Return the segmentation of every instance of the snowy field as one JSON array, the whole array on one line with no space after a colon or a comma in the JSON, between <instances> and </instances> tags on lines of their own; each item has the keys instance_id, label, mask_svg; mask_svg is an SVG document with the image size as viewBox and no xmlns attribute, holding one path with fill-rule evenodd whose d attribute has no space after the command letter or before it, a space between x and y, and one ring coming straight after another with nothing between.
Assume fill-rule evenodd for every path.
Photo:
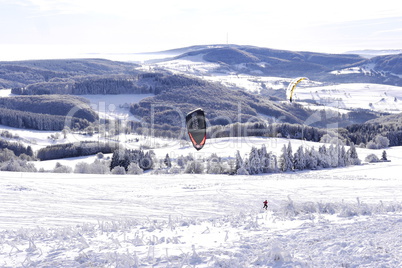
<instances>
[{"instance_id":1,"label":"snowy field","mask_svg":"<svg viewBox=\"0 0 402 268\"><path fill-rule=\"evenodd\" d=\"M314 101L318 104L343 109L356 109L360 108L365 109L369 109L380 112L399 113L402 111L402 87L376 84L350 83L352 84L341 84L328 86L314 87L304 87L297 91L296 101L303 101L310 100Z\"/></svg>"},{"instance_id":2,"label":"snowy field","mask_svg":"<svg viewBox=\"0 0 402 268\"><path fill-rule=\"evenodd\" d=\"M402 164L402 148L397 147L387 150L390 162L364 165L345 168L255 176L199 175L157 175L147 174L134 176L25 173L0 172L0 267L7 267L351 267L400 267L402 263L402 182L399 178ZM269 202L269 210L263 210L261 204L267 198Z\"/></svg>"}]
</instances>

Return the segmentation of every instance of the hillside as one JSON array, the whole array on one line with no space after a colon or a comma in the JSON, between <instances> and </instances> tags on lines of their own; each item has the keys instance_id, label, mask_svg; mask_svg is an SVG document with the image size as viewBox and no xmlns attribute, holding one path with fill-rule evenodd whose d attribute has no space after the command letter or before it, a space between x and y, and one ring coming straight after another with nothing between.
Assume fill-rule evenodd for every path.
<instances>
[{"instance_id":1,"label":"hillside","mask_svg":"<svg viewBox=\"0 0 402 268\"><path fill-rule=\"evenodd\" d=\"M122 74L132 75L138 73L134 70L138 65L130 63L113 61L101 59L62 59L58 60L32 60L26 61L0 62L0 88L24 87L28 85L43 82L54 82L66 80L76 77L105 75Z\"/></svg>"},{"instance_id":2,"label":"hillside","mask_svg":"<svg viewBox=\"0 0 402 268\"><path fill-rule=\"evenodd\" d=\"M99 116L93 111L88 102L84 99L73 96L63 95L45 95L43 96L13 96L2 98L0 98L0 123L3 125L20 128L25 128L41 130L61 130L65 127L82 129L89 126L90 122L94 122Z\"/></svg>"},{"instance_id":3,"label":"hillside","mask_svg":"<svg viewBox=\"0 0 402 268\"><path fill-rule=\"evenodd\" d=\"M132 105L130 109L131 113L140 117L146 122L151 122L151 119L157 125L166 127L175 126L174 129L181 128L183 119L186 113L196 108L201 107L206 111L209 125L225 125L237 122L256 122L263 118L273 120L279 119L291 123L301 123L312 113L296 105L285 105L271 100L267 97L258 96L238 90L231 90L218 84L211 83L203 87L182 87L167 91L155 96L144 99L137 104Z\"/></svg>"},{"instance_id":4,"label":"hillside","mask_svg":"<svg viewBox=\"0 0 402 268\"><path fill-rule=\"evenodd\" d=\"M167 66L169 62L173 62L177 60L198 61L202 61L215 65L207 73L211 74L216 73L225 73L246 74L260 76L294 77L301 76L307 76L312 79L323 82L349 83L353 82L376 83L392 85L402 85L402 80L396 75L402 75L402 64L399 59L400 55L392 55L380 56L370 59L368 59L356 54L335 54L280 50L250 46L228 45L214 45L203 47L199 46L184 48L173 52L185 52L175 57L161 60L159 62ZM341 71L353 67L358 71L345 73ZM152 60L153 64L158 61Z\"/></svg>"}]
</instances>

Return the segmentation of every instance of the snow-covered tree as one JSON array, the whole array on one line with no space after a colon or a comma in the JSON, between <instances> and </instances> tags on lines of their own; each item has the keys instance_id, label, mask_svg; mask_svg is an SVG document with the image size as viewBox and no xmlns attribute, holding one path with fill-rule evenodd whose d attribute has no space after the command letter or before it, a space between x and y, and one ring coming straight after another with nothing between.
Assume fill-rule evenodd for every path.
<instances>
[{"instance_id":1,"label":"snow-covered tree","mask_svg":"<svg viewBox=\"0 0 402 268\"><path fill-rule=\"evenodd\" d=\"M303 146L299 146L299 147L295 153L294 156L294 169L299 170L304 170L306 167L306 160Z\"/></svg>"},{"instance_id":2,"label":"snow-covered tree","mask_svg":"<svg viewBox=\"0 0 402 268\"><path fill-rule=\"evenodd\" d=\"M236 156L235 169L236 171L240 169L243 165L243 160L240 154L239 150L237 150Z\"/></svg>"},{"instance_id":3,"label":"snow-covered tree","mask_svg":"<svg viewBox=\"0 0 402 268\"><path fill-rule=\"evenodd\" d=\"M351 165L359 165L361 164L361 160L358 157L358 156L354 143L351 143L350 147L347 152L349 163Z\"/></svg>"},{"instance_id":4,"label":"snow-covered tree","mask_svg":"<svg viewBox=\"0 0 402 268\"><path fill-rule=\"evenodd\" d=\"M387 148L388 147L390 142L388 138L381 135L377 135L375 138L375 141L379 150L380 149Z\"/></svg>"},{"instance_id":5,"label":"snow-covered tree","mask_svg":"<svg viewBox=\"0 0 402 268\"><path fill-rule=\"evenodd\" d=\"M188 161L186 167L184 171L184 173L195 174L200 174L204 173L204 165L200 161L194 160L192 161Z\"/></svg>"},{"instance_id":6,"label":"snow-covered tree","mask_svg":"<svg viewBox=\"0 0 402 268\"><path fill-rule=\"evenodd\" d=\"M186 163L185 159L183 155L182 155L178 157L177 160L177 164L180 168L184 168Z\"/></svg>"},{"instance_id":7,"label":"snow-covered tree","mask_svg":"<svg viewBox=\"0 0 402 268\"><path fill-rule=\"evenodd\" d=\"M223 172L223 168L220 157L218 157L216 153L213 153L207 160L207 171L205 171L209 174L222 174Z\"/></svg>"},{"instance_id":8,"label":"snow-covered tree","mask_svg":"<svg viewBox=\"0 0 402 268\"><path fill-rule=\"evenodd\" d=\"M341 146L337 145L338 157L338 167L345 167L346 165L346 153L344 145Z\"/></svg>"},{"instance_id":9,"label":"snow-covered tree","mask_svg":"<svg viewBox=\"0 0 402 268\"><path fill-rule=\"evenodd\" d=\"M307 149L305 153L306 163L306 169L309 169L314 170L320 167L318 166L319 158L319 154L312 146L312 148L308 150Z\"/></svg>"},{"instance_id":10,"label":"snow-covered tree","mask_svg":"<svg viewBox=\"0 0 402 268\"><path fill-rule=\"evenodd\" d=\"M167 155L166 153L165 159L164 157L164 161L163 161L166 166L166 167L171 168L172 166L171 160L168 153Z\"/></svg>"},{"instance_id":11,"label":"snow-covered tree","mask_svg":"<svg viewBox=\"0 0 402 268\"><path fill-rule=\"evenodd\" d=\"M285 144L282 149L282 152L280 156L280 170L283 172L290 171L288 170L293 170L293 157L290 157L289 152L293 151L291 149L291 148L289 149Z\"/></svg>"},{"instance_id":12,"label":"snow-covered tree","mask_svg":"<svg viewBox=\"0 0 402 268\"><path fill-rule=\"evenodd\" d=\"M143 173L143 171L139 166L137 163L132 162L128 167L127 174L129 174L138 175Z\"/></svg>"},{"instance_id":13,"label":"snow-covered tree","mask_svg":"<svg viewBox=\"0 0 402 268\"><path fill-rule=\"evenodd\" d=\"M385 150L382 152L382 156L381 160L383 161L387 161L388 159L387 158L387 154Z\"/></svg>"},{"instance_id":14,"label":"snow-covered tree","mask_svg":"<svg viewBox=\"0 0 402 268\"><path fill-rule=\"evenodd\" d=\"M380 162L380 159L374 154L370 154L366 156L365 161L369 163L373 163Z\"/></svg>"},{"instance_id":15,"label":"snow-covered tree","mask_svg":"<svg viewBox=\"0 0 402 268\"><path fill-rule=\"evenodd\" d=\"M287 149L288 158L290 159L290 170L293 170L294 169L293 164L294 160L293 158L293 154L292 145L290 141L289 141Z\"/></svg>"},{"instance_id":16,"label":"snow-covered tree","mask_svg":"<svg viewBox=\"0 0 402 268\"><path fill-rule=\"evenodd\" d=\"M259 156L257 148L253 146L250 153L249 158L249 173L250 175L259 174L261 173L261 160Z\"/></svg>"},{"instance_id":17,"label":"snow-covered tree","mask_svg":"<svg viewBox=\"0 0 402 268\"><path fill-rule=\"evenodd\" d=\"M126 173L126 171L124 167L122 166L117 166L113 168L111 172L112 174L117 175L125 175Z\"/></svg>"}]
</instances>

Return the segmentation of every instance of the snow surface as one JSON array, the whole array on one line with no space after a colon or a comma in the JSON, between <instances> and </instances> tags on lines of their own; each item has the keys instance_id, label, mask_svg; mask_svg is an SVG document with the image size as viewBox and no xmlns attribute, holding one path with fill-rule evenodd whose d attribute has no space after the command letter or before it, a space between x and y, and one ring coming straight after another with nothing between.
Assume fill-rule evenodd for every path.
<instances>
[{"instance_id":1,"label":"snow surface","mask_svg":"<svg viewBox=\"0 0 402 268\"><path fill-rule=\"evenodd\" d=\"M190 174L172 175L104 175L0 172L0 266L6 267L233 267L399 267L402 263L402 202L401 198L402 182L399 177L402 164L402 147L387 148L388 162L333 169L253 176L203 175ZM218 139L207 144L203 150L220 153L238 148L249 149L252 143L258 147L269 142L268 138L252 138L249 145L234 144L234 140ZM159 155L175 148L162 147L154 151ZM360 159L366 154L379 151L359 149ZM270 202L268 211L262 210L262 203L266 198ZM279 148L290 140L276 139ZM293 149L301 141L292 140Z\"/></svg>"},{"instance_id":2,"label":"snow surface","mask_svg":"<svg viewBox=\"0 0 402 268\"><path fill-rule=\"evenodd\" d=\"M138 118L134 117L129 111L130 104L137 103L143 99L149 97L154 96L154 94L118 94L114 95L78 95L81 97L88 99L93 110L97 112L101 120L102 119L117 119L124 120L139 121Z\"/></svg>"},{"instance_id":3,"label":"snow surface","mask_svg":"<svg viewBox=\"0 0 402 268\"><path fill-rule=\"evenodd\" d=\"M318 267L360 266L371 267L397 267L402 264L402 245L400 237L402 225L402 208L401 199L402 181L388 176L372 176L372 167L360 166L355 169L359 176L350 175L347 169L341 169L257 176L171 175L110 176L65 174L55 174L0 173L0 190L1 198L0 217L0 265L7 267L39 266L44 267L102 267L181 267L185 266L208 267L251 267L255 266ZM260 210L264 199L269 199L269 211ZM372 165L386 173L388 163Z\"/></svg>"},{"instance_id":4,"label":"snow surface","mask_svg":"<svg viewBox=\"0 0 402 268\"><path fill-rule=\"evenodd\" d=\"M380 112L400 113L402 110L402 88L397 86L384 85L378 84L354 83L348 84L340 84L328 86L310 87L305 87L301 90L297 90L296 99L297 101L312 100L321 105L343 109L356 109L360 108L365 109L369 109Z\"/></svg>"}]
</instances>

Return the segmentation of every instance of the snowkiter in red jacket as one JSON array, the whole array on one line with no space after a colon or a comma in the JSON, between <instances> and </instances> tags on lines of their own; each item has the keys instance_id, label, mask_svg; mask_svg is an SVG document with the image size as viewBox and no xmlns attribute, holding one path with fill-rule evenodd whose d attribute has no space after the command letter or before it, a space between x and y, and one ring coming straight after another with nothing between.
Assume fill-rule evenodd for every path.
<instances>
[{"instance_id":1,"label":"snowkiter in red jacket","mask_svg":"<svg viewBox=\"0 0 402 268\"><path fill-rule=\"evenodd\" d=\"M262 203L264 204L263 209L264 207L266 211L268 207L268 201L266 200Z\"/></svg>"}]
</instances>

